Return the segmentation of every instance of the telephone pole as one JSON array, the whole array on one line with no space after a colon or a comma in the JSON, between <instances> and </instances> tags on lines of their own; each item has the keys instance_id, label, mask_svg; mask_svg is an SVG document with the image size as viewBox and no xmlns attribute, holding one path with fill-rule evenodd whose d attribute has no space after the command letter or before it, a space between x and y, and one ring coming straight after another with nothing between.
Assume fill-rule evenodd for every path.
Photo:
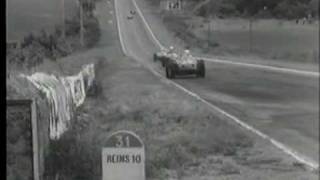
<instances>
[{"instance_id":1,"label":"telephone pole","mask_svg":"<svg viewBox=\"0 0 320 180\"><path fill-rule=\"evenodd\" d=\"M249 23L249 52L253 51L252 50L252 26L253 20L250 16Z\"/></svg>"},{"instance_id":2,"label":"telephone pole","mask_svg":"<svg viewBox=\"0 0 320 180\"><path fill-rule=\"evenodd\" d=\"M62 22L62 36L64 40L66 35L65 28L65 4L64 0L61 0L61 8Z\"/></svg>"},{"instance_id":3,"label":"telephone pole","mask_svg":"<svg viewBox=\"0 0 320 180\"><path fill-rule=\"evenodd\" d=\"M8 4L8 0L6 0L6 43L8 43L8 6L9 8Z\"/></svg>"},{"instance_id":4,"label":"telephone pole","mask_svg":"<svg viewBox=\"0 0 320 180\"><path fill-rule=\"evenodd\" d=\"M83 4L81 0L79 0L80 8L80 42L81 46L84 46L84 34L83 19Z\"/></svg>"}]
</instances>

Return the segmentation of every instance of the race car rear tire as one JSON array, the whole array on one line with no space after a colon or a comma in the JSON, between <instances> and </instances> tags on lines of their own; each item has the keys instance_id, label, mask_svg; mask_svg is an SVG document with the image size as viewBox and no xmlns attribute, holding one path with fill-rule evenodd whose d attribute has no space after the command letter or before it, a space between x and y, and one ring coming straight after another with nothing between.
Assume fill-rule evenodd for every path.
<instances>
[{"instance_id":1,"label":"race car rear tire","mask_svg":"<svg viewBox=\"0 0 320 180\"><path fill-rule=\"evenodd\" d=\"M204 78L205 76L205 65L203 60L198 60L197 63L197 77L199 77Z\"/></svg>"},{"instance_id":2,"label":"race car rear tire","mask_svg":"<svg viewBox=\"0 0 320 180\"><path fill-rule=\"evenodd\" d=\"M166 67L166 60L164 59L161 60L162 67Z\"/></svg>"},{"instance_id":3,"label":"race car rear tire","mask_svg":"<svg viewBox=\"0 0 320 180\"><path fill-rule=\"evenodd\" d=\"M169 63L166 67L166 76L168 79L172 79L175 78L175 70L174 65L170 63L170 65Z\"/></svg>"}]
</instances>

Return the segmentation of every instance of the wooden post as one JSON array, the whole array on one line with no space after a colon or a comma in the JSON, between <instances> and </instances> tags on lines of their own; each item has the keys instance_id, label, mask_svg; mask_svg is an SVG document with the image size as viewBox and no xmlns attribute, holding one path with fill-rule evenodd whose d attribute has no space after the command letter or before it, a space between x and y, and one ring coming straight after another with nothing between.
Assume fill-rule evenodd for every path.
<instances>
[{"instance_id":1,"label":"wooden post","mask_svg":"<svg viewBox=\"0 0 320 180\"><path fill-rule=\"evenodd\" d=\"M42 171L40 174L39 159L39 147L38 130L36 106L36 101L34 98L31 102L30 106L31 110L31 115L32 131L32 135L33 161L34 162L33 166L34 180L40 180L40 176L42 176Z\"/></svg>"},{"instance_id":2,"label":"wooden post","mask_svg":"<svg viewBox=\"0 0 320 180\"><path fill-rule=\"evenodd\" d=\"M61 0L61 8L62 22L62 36L64 40L66 35L65 24L65 4L64 0Z\"/></svg>"},{"instance_id":3,"label":"wooden post","mask_svg":"<svg viewBox=\"0 0 320 180\"><path fill-rule=\"evenodd\" d=\"M8 0L6 0L6 43L8 43Z\"/></svg>"},{"instance_id":4,"label":"wooden post","mask_svg":"<svg viewBox=\"0 0 320 180\"><path fill-rule=\"evenodd\" d=\"M253 44L252 39L253 41L252 33L253 19L254 18L250 18L249 21L249 52L252 52L252 46Z\"/></svg>"},{"instance_id":5,"label":"wooden post","mask_svg":"<svg viewBox=\"0 0 320 180\"><path fill-rule=\"evenodd\" d=\"M211 30L210 25L210 18L208 18L208 48L210 45L210 34Z\"/></svg>"},{"instance_id":6,"label":"wooden post","mask_svg":"<svg viewBox=\"0 0 320 180\"><path fill-rule=\"evenodd\" d=\"M253 51L252 50L252 18L250 18L249 21L249 52Z\"/></svg>"}]
</instances>

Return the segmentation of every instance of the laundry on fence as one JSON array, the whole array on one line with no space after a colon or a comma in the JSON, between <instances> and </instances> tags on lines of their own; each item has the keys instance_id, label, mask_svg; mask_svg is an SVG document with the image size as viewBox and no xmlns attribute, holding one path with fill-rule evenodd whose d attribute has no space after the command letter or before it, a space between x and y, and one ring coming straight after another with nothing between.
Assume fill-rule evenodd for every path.
<instances>
[{"instance_id":1,"label":"laundry on fence","mask_svg":"<svg viewBox=\"0 0 320 180\"><path fill-rule=\"evenodd\" d=\"M40 92L44 93L47 99L50 109L50 116L49 120L50 128L50 139L58 139L67 129L73 116L74 109L80 106L84 102L86 95L86 90L91 86L93 82L95 77L94 72L94 64L90 64L83 67L82 70L77 75L64 77L57 77L54 75L50 75L43 73L38 72L31 75L30 76L21 74L21 76L29 80Z\"/></svg>"}]
</instances>

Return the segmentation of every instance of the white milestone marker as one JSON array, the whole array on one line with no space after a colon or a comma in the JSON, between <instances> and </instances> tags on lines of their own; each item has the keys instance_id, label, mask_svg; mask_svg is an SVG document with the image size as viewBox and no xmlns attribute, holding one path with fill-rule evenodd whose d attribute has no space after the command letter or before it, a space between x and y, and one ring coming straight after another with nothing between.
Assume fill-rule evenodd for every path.
<instances>
[{"instance_id":1,"label":"white milestone marker","mask_svg":"<svg viewBox=\"0 0 320 180\"><path fill-rule=\"evenodd\" d=\"M145 180L145 154L143 142L141 140L135 133L128 131L117 131L109 137L105 146L102 150L102 180Z\"/></svg>"}]
</instances>

